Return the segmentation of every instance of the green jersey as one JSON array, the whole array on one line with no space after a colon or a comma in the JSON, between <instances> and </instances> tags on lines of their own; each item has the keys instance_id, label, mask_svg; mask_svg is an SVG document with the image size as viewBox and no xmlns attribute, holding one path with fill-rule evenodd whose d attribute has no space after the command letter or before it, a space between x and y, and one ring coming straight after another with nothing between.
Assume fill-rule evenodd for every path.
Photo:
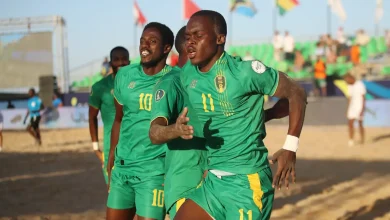
<instances>
[{"instance_id":1,"label":"green jersey","mask_svg":"<svg viewBox=\"0 0 390 220\"><path fill-rule=\"evenodd\" d=\"M104 127L103 148L104 160L106 163L109 155L110 145L110 139L112 126L115 116L116 111L114 103L113 93L114 87L114 77L111 73L110 75L102 79L94 84L91 91L88 102L90 106L100 110L100 112Z\"/></svg>"},{"instance_id":2,"label":"green jersey","mask_svg":"<svg viewBox=\"0 0 390 220\"><path fill-rule=\"evenodd\" d=\"M166 177L164 185L165 203L167 210L178 200L187 196L201 182L203 172L205 168L205 160L204 155L206 152L204 139L199 135L190 140L184 140L180 138L174 140L168 143L168 148L166 153L165 172ZM186 101L186 97L180 83L180 71L177 67L177 71L173 71L162 78L155 87L154 91L155 97L153 100L152 121L159 117L167 118L168 124L174 124L185 105ZM189 123L195 127L198 125L196 118L192 117L192 111L190 107L187 115L190 119Z\"/></svg>"},{"instance_id":3,"label":"green jersey","mask_svg":"<svg viewBox=\"0 0 390 220\"><path fill-rule=\"evenodd\" d=\"M208 155L208 168L239 174L248 174L255 173L268 166L268 162L267 158L268 152L263 142L266 135L264 123L264 95L273 95L276 90L279 79L278 71L266 66L259 61L244 61L224 53L221 57L208 72L204 73L200 72L197 66L186 64L183 68L180 76L183 86L188 94L189 100L199 119L204 125L203 129L204 135L207 141Z\"/></svg>"},{"instance_id":4,"label":"green jersey","mask_svg":"<svg viewBox=\"0 0 390 220\"><path fill-rule=\"evenodd\" d=\"M132 176L152 176L164 174L164 169L166 145L153 145L150 140L149 133L154 86L162 76L171 71L173 68L167 65L158 73L152 76L145 74L140 64L134 64L121 68L116 77L115 81L114 96L118 103L123 106L123 116L120 131L119 141L116 147L115 162L115 169L120 169Z\"/></svg>"}]
</instances>

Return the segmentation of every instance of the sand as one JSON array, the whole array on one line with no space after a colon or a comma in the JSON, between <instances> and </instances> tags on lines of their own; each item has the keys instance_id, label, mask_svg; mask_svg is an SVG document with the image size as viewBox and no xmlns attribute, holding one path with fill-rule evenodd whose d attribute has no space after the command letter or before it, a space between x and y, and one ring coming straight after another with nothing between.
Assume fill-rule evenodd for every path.
<instances>
[{"instance_id":1,"label":"sand","mask_svg":"<svg viewBox=\"0 0 390 220\"><path fill-rule=\"evenodd\" d=\"M284 188L276 193L274 208L271 219L279 220L286 219L319 219L334 220L361 219L390 219L390 128L367 128L366 144L353 147L347 147L347 131L345 126L319 127L305 126L301 138L297 161L297 183L291 186L289 190ZM105 205L107 194L99 163L92 151L87 128L67 130L43 131L43 146L39 147L35 146L33 139L24 132L4 132L4 150L0 154L0 219L21 219L36 220L48 219L52 220L61 219L77 220L82 219L105 219ZM265 141L271 152L275 152L283 144L287 128L283 126L269 126L267 131L268 135Z\"/></svg>"}]
</instances>

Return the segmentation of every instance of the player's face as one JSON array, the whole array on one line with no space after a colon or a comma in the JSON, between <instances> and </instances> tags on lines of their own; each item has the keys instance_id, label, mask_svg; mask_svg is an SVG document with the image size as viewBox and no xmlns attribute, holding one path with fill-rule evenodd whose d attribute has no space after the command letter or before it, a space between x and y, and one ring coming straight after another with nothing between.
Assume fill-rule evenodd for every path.
<instances>
[{"instance_id":1,"label":"player's face","mask_svg":"<svg viewBox=\"0 0 390 220\"><path fill-rule=\"evenodd\" d=\"M186 48L188 55L188 57L193 65L201 65L207 63L217 53L218 47L217 40L217 36L215 31L214 26L209 18L204 16L195 16L190 19L187 25L186 30Z\"/></svg>"},{"instance_id":2,"label":"player's face","mask_svg":"<svg viewBox=\"0 0 390 220\"><path fill-rule=\"evenodd\" d=\"M114 74L116 74L119 70L120 68L124 66L129 65L129 63L130 63L128 54L124 51L115 51L112 56L111 59L110 64L113 70Z\"/></svg>"},{"instance_id":3,"label":"player's face","mask_svg":"<svg viewBox=\"0 0 390 220\"><path fill-rule=\"evenodd\" d=\"M33 97L34 95L33 91L31 90L30 89L28 93L29 97Z\"/></svg>"},{"instance_id":4,"label":"player's face","mask_svg":"<svg viewBox=\"0 0 390 220\"><path fill-rule=\"evenodd\" d=\"M163 59L165 54L164 47L161 34L158 29L154 28L149 28L145 30L144 30L141 37L140 42L139 51L140 49L141 63L143 65L152 66L157 64L161 59Z\"/></svg>"}]
</instances>

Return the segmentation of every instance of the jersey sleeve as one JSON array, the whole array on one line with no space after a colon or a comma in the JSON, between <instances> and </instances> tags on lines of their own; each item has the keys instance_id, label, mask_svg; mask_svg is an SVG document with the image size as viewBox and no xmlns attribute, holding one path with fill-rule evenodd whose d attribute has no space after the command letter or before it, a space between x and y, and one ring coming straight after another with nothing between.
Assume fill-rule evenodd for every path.
<instances>
[{"instance_id":1,"label":"jersey sleeve","mask_svg":"<svg viewBox=\"0 0 390 220\"><path fill-rule=\"evenodd\" d=\"M242 65L240 71L244 72L245 77L244 78L245 81L244 84L248 92L253 92L265 95L273 96L276 91L278 85L279 79L279 72L276 70L265 65L261 62L257 60L252 61L242 62Z\"/></svg>"},{"instance_id":2,"label":"jersey sleeve","mask_svg":"<svg viewBox=\"0 0 390 220\"><path fill-rule=\"evenodd\" d=\"M178 84L171 79L167 80L163 80L158 83L154 88L154 96L152 104L152 118L151 116L152 121L157 118L160 117L166 118L168 122L174 117L175 110L177 110L179 105L182 106L181 100L178 88L177 89Z\"/></svg>"},{"instance_id":3,"label":"jersey sleeve","mask_svg":"<svg viewBox=\"0 0 390 220\"><path fill-rule=\"evenodd\" d=\"M123 73L122 69L121 71L120 69L115 78L114 85L114 97L119 104L122 105L123 105L123 101L122 95L123 97L122 90L122 83Z\"/></svg>"},{"instance_id":4,"label":"jersey sleeve","mask_svg":"<svg viewBox=\"0 0 390 220\"><path fill-rule=\"evenodd\" d=\"M97 109L100 109L102 100L101 102L100 90L98 84L94 84L92 87L89 97L88 104L93 107Z\"/></svg>"}]
</instances>

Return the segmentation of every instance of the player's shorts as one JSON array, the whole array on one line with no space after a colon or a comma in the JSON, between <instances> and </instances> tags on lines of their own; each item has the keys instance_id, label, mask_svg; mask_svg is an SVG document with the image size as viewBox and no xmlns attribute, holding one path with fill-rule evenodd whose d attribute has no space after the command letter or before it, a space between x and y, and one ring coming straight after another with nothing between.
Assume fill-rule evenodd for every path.
<instances>
[{"instance_id":1,"label":"player's shorts","mask_svg":"<svg viewBox=\"0 0 390 220\"><path fill-rule=\"evenodd\" d=\"M361 107L349 106L347 113L347 118L350 120L357 120L362 121L363 119L363 117L361 115L362 108Z\"/></svg>"},{"instance_id":2,"label":"player's shorts","mask_svg":"<svg viewBox=\"0 0 390 220\"><path fill-rule=\"evenodd\" d=\"M41 119L41 116L35 116L30 118L30 122L29 127L30 125L33 129L37 129L39 128L39 124Z\"/></svg>"},{"instance_id":3,"label":"player's shorts","mask_svg":"<svg viewBox=\"0 0 390 220\"><path fill-rule=\"evenodd\" d=\"M217 220L222 219L235 219L233 220L241 219L264 220L270 218L274 196L274 190L272 187L272 174L271 169L268 167L259 172L247 175L237 175L217 177L209 171L203 184L198 188L195 191L189 198L195 202L213 218Z\"/></svg>"},{"instance_id":4,"label":"player's shorts","mask_svg":"<svg viewBox=\"0 0 390 220\"><path fill-rule=\"evenodd\" d=\"M171 206L168 212L169 216L169 218L172 220L173 220L178 211L185 201L187 199L183 198L181 199L180 199L174 203L172 207Z\"/></svg>"},{"instance_id":5,"label":"player's shorts","mask_svg":"<svg viewBox=\"0 0 390 220\"><path fill-rule=\"evenodd\" d=\"M159 220L163 220L165 218L164 197L163 182L164 184L164 175L144 177L131 176L117 169L112 169L110 187L107 203L107 207L113 209L125 209L136 208L136 214L142 217L151 218Z\"/></svg>"},{"instance_id":6,"label":"player's shorts","mask_svg":"<svg viewBox=\"0 0 390 220\"><path fill-rule=\"evenodd\" d=\"M318 88L322 88L327 86L327 83L325 79L316 79L315 82L316 80L316 84Z\"/></svg>"}]
</instances>

